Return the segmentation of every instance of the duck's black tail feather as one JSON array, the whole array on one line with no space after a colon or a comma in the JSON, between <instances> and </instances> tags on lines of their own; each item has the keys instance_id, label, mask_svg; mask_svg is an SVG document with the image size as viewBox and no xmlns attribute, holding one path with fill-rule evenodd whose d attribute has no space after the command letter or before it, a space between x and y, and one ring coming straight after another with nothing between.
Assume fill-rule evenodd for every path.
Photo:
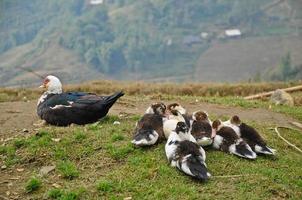
<instances>
[{"instance_id":1,"label":"duck's black tail feather","mask_svg":"<svg viewBox=\"0 0 302 200\"><path fill-rule=\"evenodd\" d=\"M256 153L270 155L274 155L276 151L276 150L273 149L265 145L262 145L258 144L260 145L255 145L255 146L254 148Z\"/></svg>"},{"instance_id":2,"label":"duck's black tail feather","mask_svg":"<svg viewBox=\"0 0 302 200\"><path fill-rule=\"evenodd\" d=\"M233 153L231 149L231 153L232 153L241 157L247 158L250 159L256 159L257 155L256 154L251 148L248 144L242 141L238 144L236 144L234 150L233 148Z\"/></svg>"},{"instance_id":3,"label":"duck's black tail feather","mask_svg":"<svg viewBox=\"0 0 302 200\"><path fill-rule=\"evenodd\" d=\"M105 97L104 101L103 99L103 104L105 104L108 109L112 107L115 102L122 96L124 95L124 92L120 91L121 92L117 92L112 95Z\"/></svg>"},{"instance_id":4,"label":"duck's black tail feather","mask_svg":"<svg viewBox=\"0 0 302 200\"><path fill-rule=\"evenodd\" d=\"M207 168L204 162L200 157L196 156L193 156L192 154L188 156L186 156L186 160L182 163L181 168L181 170L185 172L186 174L190 175L199 180L204 181L208 180L211 175L208 172Z\"/></svg>"}]
</instances>

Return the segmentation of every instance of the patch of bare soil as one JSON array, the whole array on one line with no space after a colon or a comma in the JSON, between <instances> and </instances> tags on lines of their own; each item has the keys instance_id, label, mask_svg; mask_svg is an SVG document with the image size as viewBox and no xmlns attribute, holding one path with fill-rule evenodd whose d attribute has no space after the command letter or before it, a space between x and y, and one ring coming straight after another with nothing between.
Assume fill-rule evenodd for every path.
<instances>
[{"instance_id":1,"label":"patch of bare soil","mask_svg":"<svg viewBox=\"0 0 302 200\"><path fill-rule=\"evenodd\" d=\"M19 134L24 134L25 131L32 132L36 128L33 124L37 123L39 119L36 113L36 101L31 101L27 102L8 102L0 103L0 138L1 140L18 135ZM254 121L259 123L276 124L284 126L289 125L289 122L296 120L283 114L277 113L264 109L257 108L255 109L247 109L238 107L234 107L197 102L183 101L177 101L181 104L186 108L190 113L197 110L204 110L208 112L211 116L219 117L226 116L231 116L235 114L240 116L242 120ZM152 103L157 100L148 100L137 99L133 97L128 97L122 99L112 107L109 113L115 115L119 114L130 115L139 114L143 114L146 108ZM163 101L168 104L176 101Z\"/></svg>"}]
</instances>

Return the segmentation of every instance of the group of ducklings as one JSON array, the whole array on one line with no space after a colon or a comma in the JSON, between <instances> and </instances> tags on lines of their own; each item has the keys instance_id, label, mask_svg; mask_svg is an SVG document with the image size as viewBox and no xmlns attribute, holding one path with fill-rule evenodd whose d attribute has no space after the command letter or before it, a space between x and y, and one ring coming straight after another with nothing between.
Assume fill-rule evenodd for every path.
<instances>
[{"instance_id":1,"label":"group of ducklings","mask_svg":"<svg viewBox=\"0 0 302 200\"><path fill-rule=\"evenodd\" d=\"M135 146L150 146L166 140L165 150L167 158L172 167L175 167L182 171L186 174L200 180L206 180L211 176L207 169L206 162L206 154L203 147L207 146L248 159L256 159L257 154L275 155L275 150L269 147L257 131L256 129L242 122L237 114L226 121L217 120L211 121L207 112L201 110L193 112L191 115L187 114L186 109L176 102L167 106L163 103L155 103L148 107L145 113L136 125L132 142Z\"/></svg>"}]
</instances>

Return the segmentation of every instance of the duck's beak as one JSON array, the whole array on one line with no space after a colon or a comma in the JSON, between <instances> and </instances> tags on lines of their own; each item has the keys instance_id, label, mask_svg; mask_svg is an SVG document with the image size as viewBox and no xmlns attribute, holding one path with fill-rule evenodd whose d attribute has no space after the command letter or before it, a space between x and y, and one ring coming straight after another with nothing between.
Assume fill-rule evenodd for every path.
<instances>
[{"instance_id":1,"label":"duck's beak","mask_svg":"<svg viewBox=\"0 0 302 200\"><path fill-rule=\"evenodd\" d=\"M38 87L40 88L46 88L46 86L47 85L43 84Z\"/></svg>"}]
</instances>

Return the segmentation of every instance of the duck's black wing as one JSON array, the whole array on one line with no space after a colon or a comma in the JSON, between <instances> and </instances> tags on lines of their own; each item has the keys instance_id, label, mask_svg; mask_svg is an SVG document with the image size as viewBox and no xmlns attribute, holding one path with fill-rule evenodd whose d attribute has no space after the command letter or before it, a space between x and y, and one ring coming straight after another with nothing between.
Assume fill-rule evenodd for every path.
<instances>
[{"instance_id":1,"label":"duck's black wing","mask_svg":"<svg viewBox=\"0 0 302 200\"><path fill-rule=\"evenodd\" d=\"M69 93L64 93L56 95L50 96L45 102L45 106L53 108L56 106L59 107L74 107L83 108L95 105L95 104L102 105L106 105L110 107L111 107L116 100L120 97L124 95L124 93L122 92L118 92L112 95L108 96L99 96L93 93L75 92L67 92Z\"/></svg>"}]
</instances>

